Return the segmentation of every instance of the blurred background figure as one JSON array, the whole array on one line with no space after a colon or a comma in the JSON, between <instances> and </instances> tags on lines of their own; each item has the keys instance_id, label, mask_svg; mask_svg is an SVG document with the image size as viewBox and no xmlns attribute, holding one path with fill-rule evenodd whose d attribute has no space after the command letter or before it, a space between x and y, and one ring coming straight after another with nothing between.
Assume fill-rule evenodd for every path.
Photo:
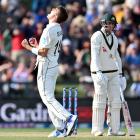
<instances>
[{"instance_id":1,"label":"blurred background figure","mask_svg":"<svg viewBox=\"0 0 140 140\"><path fill-rule=\"evenodd\" d=\"M13 61L12 61L9 59L8 59L5 57L1 55L0 56L0 96L4 97L2 96L8 96L9 94L9 90L10 90L9 85L10 79L11 81L12 73L12 68L14 64Z\"/></svg>"},{"instance_id":2,"label":"blurred background figure","mask_svg":"<svg viewBox=\"0 0 140 140\"><path fill-rule=\"evenodd\" d=\"M70 39L67 38L63 40L62 43L62 48L59 59L60 64L59 67L59 72L61 76L65 79L70 79L72 74L74 73L74 71L75 57L72 50L72 44L70 40Z\"/></svg>"},{"instance_id":3,"label":"blurred background figure","mask_svg":"<svg viewBox=\"0 0 140 140\"><path fill-rule=\"evenodd\" d=\"M127 47L125 59L126 68L128 69L128 73L129 72L131 77L129 78L132 78L133 82L133 83L130 88L130 95L136 97L134 96L139 96L140 94L139 95L140 87L140 83L139 85L140 81L140 36L136 35L132 43Z\"/></svg>"},{"instance_id":4,"label":"blurred background figure","mask_svg":"<svg viewBox=\"0 0 140 140\"><path fill-rule=\"evenodd\" d=\"M13 30L11 40L11 57L13 61L17 61L21 55L22 55L27 52L25 50L21 45L21 42L24 38L24 34L23 33L19 27L15 27Z\"/></svg>"},{"instance_id":5,"label":"blurred background figure","mask_svg":"<svg viewBox=\"0 0 140 140\"><path fill-rule=\"evenodd\" d=\"M15 95L19 96L17 95L22 95L24 94L24 90L28 87L28 83L29 83L33 81L33 77L32 73L33 67L31 66L32 67L27 67L25 62L20 61L17 65L13 71L13 74L11 78L10 92L11 96Z\"/></svg>"}]
</instances>

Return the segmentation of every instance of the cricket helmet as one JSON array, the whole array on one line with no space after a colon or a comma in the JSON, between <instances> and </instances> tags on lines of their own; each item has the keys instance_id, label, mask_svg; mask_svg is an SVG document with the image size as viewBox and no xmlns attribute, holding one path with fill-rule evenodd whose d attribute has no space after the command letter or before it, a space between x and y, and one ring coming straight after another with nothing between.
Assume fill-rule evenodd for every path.
<instances>
[{"instance_id":1,"label":"cricket helmet","mask_svg":"<svg viewBox=\"0 0 140 140\"><path fill-rule=\"evenodd\" d=\"M106 14L101 18L100 22L103 27L104 24L105 26L107 22L112 22L110 23L114 24L115 27L117 23L116 17L112 14L106 13L108 14Z\"/></svg>"}]
</instances>

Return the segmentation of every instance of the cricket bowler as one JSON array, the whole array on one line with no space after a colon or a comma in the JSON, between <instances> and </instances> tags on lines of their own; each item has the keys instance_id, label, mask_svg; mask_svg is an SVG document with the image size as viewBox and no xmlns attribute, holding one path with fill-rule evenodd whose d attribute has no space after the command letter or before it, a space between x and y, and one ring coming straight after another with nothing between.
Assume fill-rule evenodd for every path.
<instances>
[{"instance_id":1,"label":"cricket bowler","mask_svg":"<svg viewBox=\"0 0 140 140\"><path fill-rule=\"evenodd\" d=\"M55 130L47 137L65 137L72 133L77 117L76 115L73 115L66 110L55 98L54 92L57 78L58 74L58 62L59 54L61 50L62 37L63 35L62 29L60 24L64 22L69 17L65 8L61 6L52 9L50 13L47 16L49 23L43 31L38 46L37 43L33 44L29 44L32 42L37 42L35 41L31 41L31 38L28 43L27 39L25 39L21 42L22 46L36 55L37 55L37 61L36 65L38 65L38 68L37 83L40 96L44 104L47 106L49 115L53 124L54 125L56 130Z\"/></svg>"}]
</instances>

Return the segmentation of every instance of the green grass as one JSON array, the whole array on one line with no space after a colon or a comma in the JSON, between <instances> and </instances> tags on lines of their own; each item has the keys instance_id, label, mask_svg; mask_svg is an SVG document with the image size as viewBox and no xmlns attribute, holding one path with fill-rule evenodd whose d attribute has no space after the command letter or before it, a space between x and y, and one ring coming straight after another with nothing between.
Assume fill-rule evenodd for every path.
<instances>
[{"instance_id":1,"label":"green grass","mask_svg":"<svg viewBox=\"0 0 140 140\"><path fill-rule=\"evenodd\" d=\"M47 140L45 139L55 140L59 138L47 138L48 134L53 130L51 129L42 129L44 128L37 129L33 128L32 130L32 128L24 129L20 128L16 129L10 128L2 128L4 129L0 129L0 140ZM89 129L79 129L78 131L78 135L74 136L67 137L65 138L60 138L60 139L77 140L140 140L140 129L136 129L136 136L130 137L131 136L115 137L111 137L113 136L109 137L105 136L99 137L95 137L92 135L90 133L91 130Z\"/></svg>"}]
</instances>

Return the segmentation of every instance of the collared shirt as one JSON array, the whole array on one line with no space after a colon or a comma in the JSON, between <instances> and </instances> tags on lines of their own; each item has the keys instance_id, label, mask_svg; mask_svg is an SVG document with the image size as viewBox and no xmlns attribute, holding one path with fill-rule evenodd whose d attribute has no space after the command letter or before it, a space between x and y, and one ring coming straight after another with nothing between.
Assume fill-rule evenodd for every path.
<instances>
[{"instance_id":1,"label":"collared shirt","mask_svg":"<svg viewBox=\"0 0 140 140\"><path fill-rule=\"evenodd\" d=\"M116 59L119 65L119 73L122 73L122 66L120 57L117 48L118 50L118 40L114 33L112 32L110 35L106 36L105 34L105 30L103 27L101 30L94 33L91 38L91 62L90 69L91 67L91 72L96 71L100 71L98 70L104 71L117 70L118 68L115 63L113 58L117 58ZM109 44L110 46L113 40L113 45L109 47L108 45ZM106 38L106 40L101 32L102 31ZM106 43L108 42L108 44ZM107 39L107 42L106 41Z\"/></svg>"}]
</instances>

